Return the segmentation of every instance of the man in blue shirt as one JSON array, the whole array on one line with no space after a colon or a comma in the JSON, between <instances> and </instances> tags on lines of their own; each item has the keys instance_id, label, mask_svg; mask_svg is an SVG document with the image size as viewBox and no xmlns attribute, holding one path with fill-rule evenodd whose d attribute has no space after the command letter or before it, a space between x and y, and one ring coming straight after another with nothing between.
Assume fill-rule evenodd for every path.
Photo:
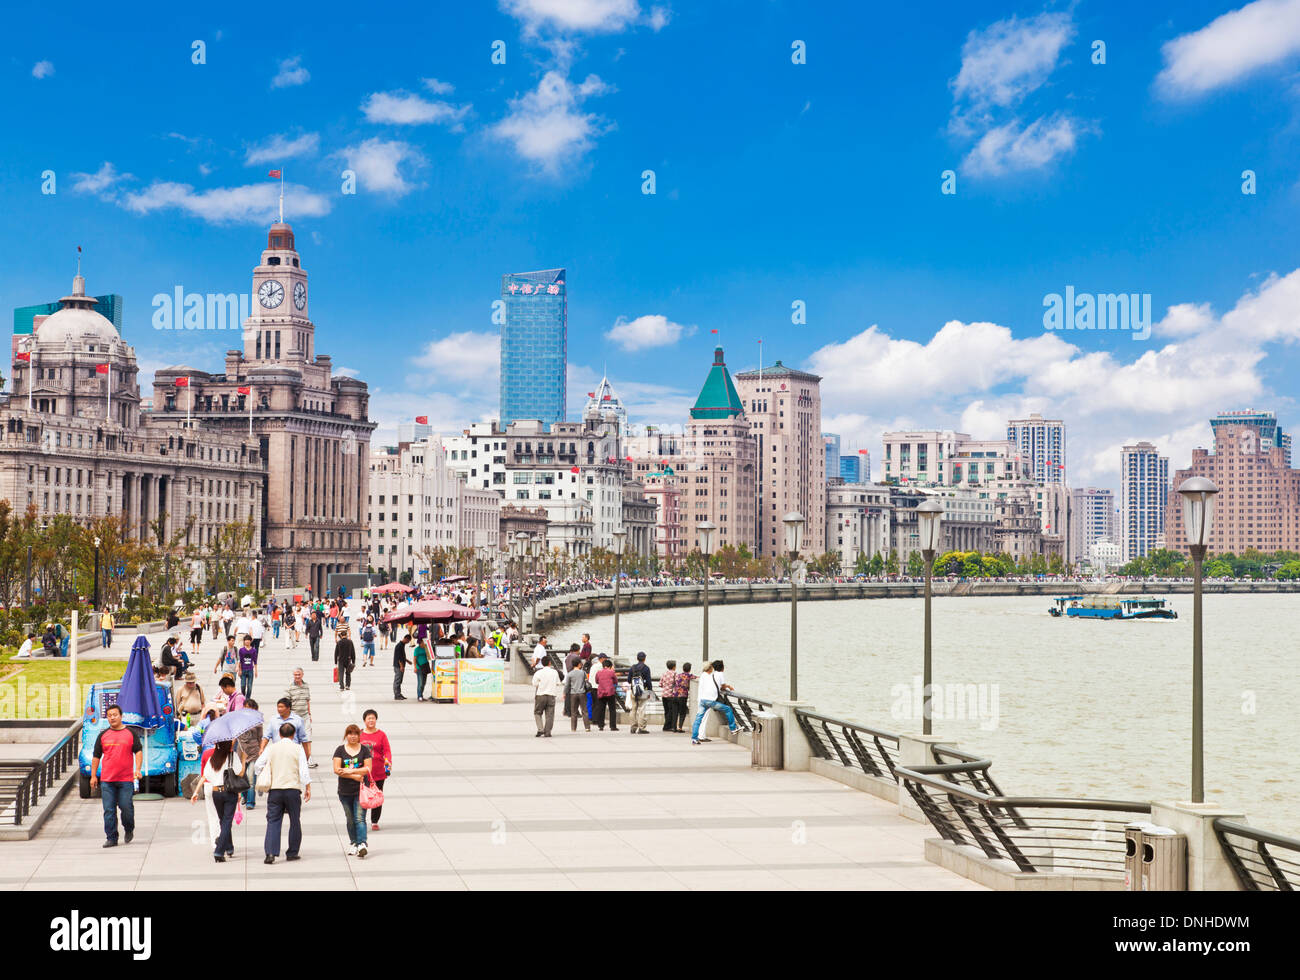
<instances>
[{"instance_id":1,"label":"man in blue shirt","mask_svg":"<svg viewBox=\"0 0 1300 980\"><path fill-rule=\"evenodd\" d=\"M293 742L301 744L309 741L306 726L302 718L291 710L291 701L285 696L276 702L277 719L265 727L264 734L260 746L260 751L264 752L268 745L281 740L280 729L285 723L293 724L294 728Z\"/></svg>"}]
</instances>

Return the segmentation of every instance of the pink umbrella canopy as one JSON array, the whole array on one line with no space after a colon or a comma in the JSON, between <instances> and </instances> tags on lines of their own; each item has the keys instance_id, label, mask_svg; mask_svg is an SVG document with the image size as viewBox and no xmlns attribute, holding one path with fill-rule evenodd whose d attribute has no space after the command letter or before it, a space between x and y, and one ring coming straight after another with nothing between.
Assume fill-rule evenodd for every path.
<instances>
[{"instance_id":1,"label":"pink umbrella canopy","mask_svg":"<svg viewBox=\"0 0 1300 980\"><path fill-rule=\"evenodd\" d=\"M469 581L468 576L461 575L457 575L444 578L440 581L443 583L449 584Z\"/></svg>"},{"instance_id":2,"label":"pink umbrella canopy","mask_svg":"<svg viewBox=\"0 0 1300 980\"><path fill-rule=\"evenodd\" d=\"M421 600L400 607L383 616L384 621L391 623L420 622L446 622L474 620L480 618L481 611L443 600Z\"/></svg>"},{"instance_id":3,"label":"pink umbrella canopy","mask_svg":"<svg viewBox=\"0 0 1300 980\"><path fill-rule=\"evenodd\" d=\"M371 588L370 591L373 594L398 593L396 592L405 593L412 591L410 587L396 582Z\"/></svg>"}]
</instances>

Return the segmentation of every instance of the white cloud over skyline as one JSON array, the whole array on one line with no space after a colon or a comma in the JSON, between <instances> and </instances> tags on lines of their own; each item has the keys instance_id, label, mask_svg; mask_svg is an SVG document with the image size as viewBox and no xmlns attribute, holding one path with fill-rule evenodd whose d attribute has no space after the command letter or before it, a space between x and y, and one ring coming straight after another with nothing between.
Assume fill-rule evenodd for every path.
<instances>
[{"instance_id":1,"label":"white cloud over skyline","mask_svg":"<svg viewBox=\"0 0 1300 980\"><path fill-rule=\"evenodd\" d=\"M1300 56L1300 0L1256 0L1236 10L1223 14L1201 29L1177 37L1163 45L1162 52L1165 64L1155 81L1156 91L1169 100L1191 100L1232 85L1258 72L1296 61Z\"/></svg>"}]
</instances>

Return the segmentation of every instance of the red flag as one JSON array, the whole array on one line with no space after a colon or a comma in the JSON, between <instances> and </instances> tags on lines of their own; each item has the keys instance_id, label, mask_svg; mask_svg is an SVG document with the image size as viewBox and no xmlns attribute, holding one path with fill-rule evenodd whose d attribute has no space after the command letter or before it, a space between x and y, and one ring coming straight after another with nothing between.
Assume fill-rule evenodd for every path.
<instances>
[{"instance_id":1,"label":"red flag","mask_svg":"<svg viewBox=\"0 0 1300 980\"><path fill-rule=\"evenodd\" d=\"M595 397L595 393L593 392L588 392L587 394L589 398L593 398Z\"/></svg>"},{"instance_id":2,"label":"red flag","mask_svg":"<svg viewBox=\"0 0 1300 980\"><path fill-rule=\"evenodd\" d=\"M237 393L243 395L251 395L251 386L246 386L237 388Z\"/></svg>"},{"instance_id":3,"label":"red flag","mask_svg":"<svg viewBox=\"0 0 1300 980\"><path fill-rule=\"evenodd\" d=\"M21 352L16 354L16 360L30 362L31 358L31 354L28 352Z\"/></svg>"},{"instance_id":4,"label":"red flag","mask_svg":"<svg viewBox=\"0 0 1300 980\"><path fill-rule=\"evenodd\" d=\"M108 374L110 365L108 364L97 364L95 367L96 373L106 375Z\"/></svg>"},{"instance_id":5,"label":"red flag","mask_svg":"<svg viewBox=\"0 0 1300 980\"><path fill-rule=\"evenodd\" d=\"M416 424L428 424L428 416L418 416L414 418Z\"/></svg>"},{"instance_id":6,"label":"red flag","mask_svg":"<svg viewBox=\"0 0 1300 980\"><path fill-rule=\"evenodd\" d=\"M580 471L579 467L575 466L572 466L570 472L574 474L578 474Z\"/></svg>"},{"instance_id":7,"label":"red flag","mask_svg":"<svg viewBox=\"0 0 1300 980\"><path fill-rule=\"evenodd\" d=\"M189 377L179 377L173 380L174 386L179 387L189 387Z\"/></svg>"},{"instance_id":8,"label":"red flag","mask_svg":"<svg viewBox=\"0 0 1300 980\"><path fill-rule=\"evenodd\" d=\"M711 329L711 334L717 334L719 330L715 329Z\"/></svg>"},{"instance_id":9,"label":"red flag","mask_svg":"<svg viewBox=\"0 0 1300 980\"><path fill-rule=\"evenodd\" d=\"M859 454L865 454L869 451L862 449L858 450Z\"/></svg>"},{"instance_id":10,"label":"red flag","mask_svg":"<svg viewBox=\"0 0 1300 980\"><path fill-rule=\"evenodd\" d=\"M268 172L268 177L276 179L281 179L282 175L282 171L280 169L276 169Z\"/></svg>"}]
</instances>

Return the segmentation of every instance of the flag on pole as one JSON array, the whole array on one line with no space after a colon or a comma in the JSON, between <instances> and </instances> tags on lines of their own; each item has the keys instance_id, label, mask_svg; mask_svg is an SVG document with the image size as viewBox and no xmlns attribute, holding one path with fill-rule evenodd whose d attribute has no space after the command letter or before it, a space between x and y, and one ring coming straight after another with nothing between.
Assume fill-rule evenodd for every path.
<instances>
[{"instance_id":1,"label":"flag on pole","mask_svg":"<svg viewBox=\"0 0 1300 980\"><path fill-rule=\"evenodd\" d=\"M189 387L189 377L179 377L174 380L174 386L179 387Z\"/></svg>"},{"instance_id":2,"label":"flag on pole","mask_svg":"<svg viewBox=\"0 0 1300 980\"><path fill-rule=\"evenodd\" d=\"M107 375L109 372L109 364L97 364L95 368L97 374Z\"/></svg>"},{"instance_id":3,"label":"flag on pole","mask_svg":"<svg viewBox=\"0 0 1300 980\"><path fill-rule=\"evenodd\" d=\"M282 169L276 169L268 171L268 177L279 180L280 182L279 207L279 222L283 223L284 186L283 173Z\"/></svg>"},{"instance_id":4,"label":"flag on pole","mask_svg":"<svg viewBox=\"0 0 1300 980\"><path fill-rule=\"evenodd\" d=\"M428 424L428 416L417 416L415 419L416 424L420 424L423 425Z\"/></svg>"},{"instance_id":5,"label":"flag on pole","mask_svg":"<svg viewBox=\"0 0 1300 980\"><path fill-rule=\"evenodd\" d=\"M241 386L237 388L237 393L248 397L249 423L249 435L253 436L253 400L251 397L251 386Z\"/></svg>"},{"instance_id":6,"label":"flag on pole","mask_svg":"<svg viewBox=\"0 0 1300 980\"><path fill-rule=\"evenodd\" d=\"M30 352L20 352L16 354L16 360L30 363L31 359L31 356Z\"/></svg>"},{"instance_id":7,"label":"flag on pole","mask_svg":"<svg viewBox=\"0 0 1300 980\"><path fill-rule=\"evenodd\" d=\"M276 179L282 179L282 171L278 169L268 171L268 177Z\"/></svg>"},{"instance_id":8,"label":"flag on pole","mask_svg":"<svg viewBox=\"0 0 1300 980\"><path fill-rule=\"evenodd\" d=\"M237 390L238 394L245 395L251 395L251 386L244 386L242 387L238 387Z\"/></svg>"},{"instance_id":9,"label":"flag on pole","mask_svg":"<svg viewBox=\"0 0 1300 980\"><path fill-rule=\"evenodd\" d=\"M97 374L102 374L106 376L106 408L105 421L111 421L111 385L110 364L106 363L104 364L96 364L95 369Z\"/></svg>"}]
</instances>

